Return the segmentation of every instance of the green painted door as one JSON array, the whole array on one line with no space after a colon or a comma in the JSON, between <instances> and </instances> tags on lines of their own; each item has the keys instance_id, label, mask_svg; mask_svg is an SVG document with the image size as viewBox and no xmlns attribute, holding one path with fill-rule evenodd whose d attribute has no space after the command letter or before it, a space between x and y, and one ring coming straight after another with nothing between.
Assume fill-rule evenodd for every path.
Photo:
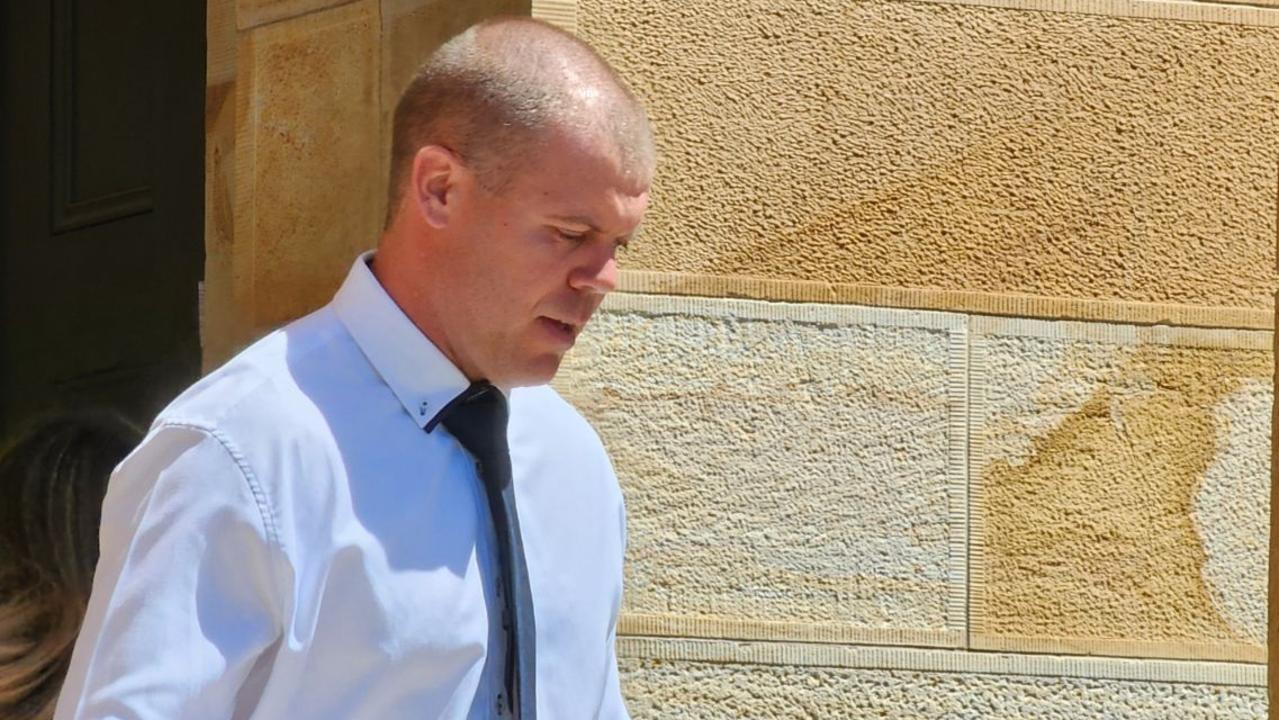
<instances>
[{"instance_id":1,"label":"green painted door","mask_svg":"<svg viewBox=\"0 0 1279 720\"><path fill-rule=\"evenodd\" d=\"M0 5L0 73L0 188L3 197L0 252L0 434L8 435L33 415L93 405L114 408L144 426L180 389L198 377L200 360L197 287L203 271L203 114L205 51L205 2L190 0L12 0Z\"/></svg>"}]
</instances>

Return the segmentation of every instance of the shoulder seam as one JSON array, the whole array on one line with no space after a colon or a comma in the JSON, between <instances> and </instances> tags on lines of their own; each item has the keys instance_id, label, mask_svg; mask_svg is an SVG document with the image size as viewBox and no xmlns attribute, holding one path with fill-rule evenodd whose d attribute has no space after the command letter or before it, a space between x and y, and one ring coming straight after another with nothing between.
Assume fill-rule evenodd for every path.
<instances>
[{"instance_id":1,"label":"shoulder seam","mask_svg":"<svg viewBox=\"0 0 1279 720\"><path fill-rule=\"evenodd\" d=\"M248 488L253 496L269 542L276 546L283 553L285 549L280 535L277 516L267 494L244 456L225 434L218 430L199 423L167 420L157 423L156 428L179 428L191 430L204 434L218 442L224 449L240 471Z\"/></svg>"}]
</instances>

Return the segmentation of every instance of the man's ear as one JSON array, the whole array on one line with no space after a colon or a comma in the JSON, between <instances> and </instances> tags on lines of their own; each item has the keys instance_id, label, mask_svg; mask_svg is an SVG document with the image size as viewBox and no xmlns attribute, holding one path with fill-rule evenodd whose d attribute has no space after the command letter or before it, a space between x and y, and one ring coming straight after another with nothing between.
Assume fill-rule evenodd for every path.
<instances>
[{"instance_id":1,"label":"man's ear","mask_svg":"<svg viewBox=\"0 0 1279 720\"><path fill-rule=\"evenodd\" d=\"M460 162L454 153L438 145L427 145L420 148L414 157L409 188L414 205L424 221L433 227L440 228L446 226L457 205L457 183L460 173Z\"/></svg>"}]
</instances>

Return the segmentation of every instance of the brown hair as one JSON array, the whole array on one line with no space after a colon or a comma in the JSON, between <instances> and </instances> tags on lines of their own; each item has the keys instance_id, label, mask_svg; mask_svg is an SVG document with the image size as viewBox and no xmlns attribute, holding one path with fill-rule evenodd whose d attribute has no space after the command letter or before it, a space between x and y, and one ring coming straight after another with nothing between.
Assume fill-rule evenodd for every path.
<instances>
[{"instance_id":1,"label":"brown hair","mask_svg":"<svg viewBox=\"0 0 1279 720\"><path fill-rule=\"evenodd\" d=\"M84 413L42 420L20 436L0 458L0 577L0 717L16 720L37 720L51 717L88 599L98 554L97 536L102 500L111 470L140 441L141 433L127 422L109 413Z\"/></svg>"},{"instance_id":2,"label":"brown hair","mask_svg":"<svg viewBox=\"0 0 1279 720\"><path fill-rule=\"evenodd\" d=\"M388 195L387 226L394 217L417 150L426 145L437 144L456 152L475 170L482 183L491 190L500 190L541 132L554 127L602 133L614 143L626 172L651 175L654 156L652 132L644 109L620 77L594 49L570 33L538 20L508 17L491 19L473 26L443 44L420 67L397 103L393 118Z\"/></svg>"}]
</instances>

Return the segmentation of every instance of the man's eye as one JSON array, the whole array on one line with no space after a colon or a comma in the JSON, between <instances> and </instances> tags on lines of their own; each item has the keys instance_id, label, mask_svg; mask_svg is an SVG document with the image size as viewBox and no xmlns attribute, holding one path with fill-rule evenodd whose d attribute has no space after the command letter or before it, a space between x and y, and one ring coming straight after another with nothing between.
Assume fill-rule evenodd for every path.
<instances>
[{"instance_id":1,"label":"man's eye","mask_svg":"<svg viewBox=\"0 0 1279 720\"><path fill-rule=\"evenodd\" d=\"M574 232L561 229L557 229L558 234L565 239L571 242L580 242L585 238L586 234L584 233Z\"/></svg>"}]
</instances>

